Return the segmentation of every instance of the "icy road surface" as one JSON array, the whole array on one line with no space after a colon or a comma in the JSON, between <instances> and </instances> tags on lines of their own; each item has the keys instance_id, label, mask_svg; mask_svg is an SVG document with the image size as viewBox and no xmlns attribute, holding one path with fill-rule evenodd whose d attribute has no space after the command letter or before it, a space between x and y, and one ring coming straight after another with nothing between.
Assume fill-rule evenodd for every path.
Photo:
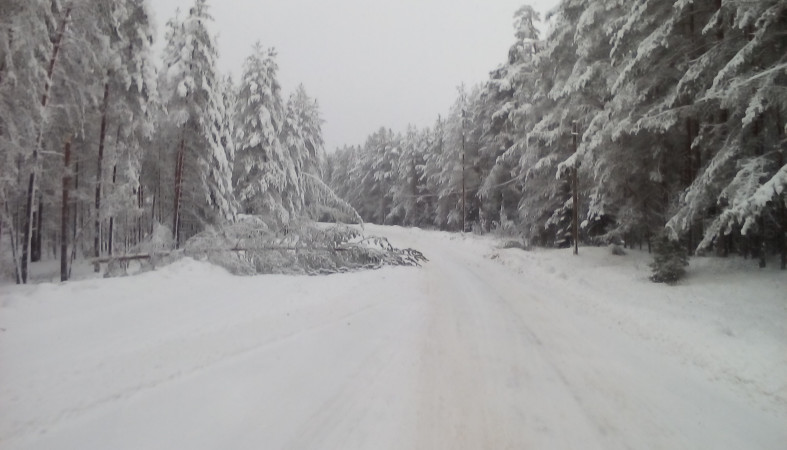
<instances>
[{"instance_id":1,"label":"icy road surface","mask_svg":"<svg viewBox=\"0 0 787 450\"><path fill-rule=\"evenodd\" d=\"M756 346L727 361L729 349L746 348L745 314L729 314L741 321L702 331L714 313L695 298L697 323L674 321L660 309L627 310L628 299L609 302L594 286L604 286L604 280L578 280L551 267L543 271L537 255L506 265L489 241L401 229L372 227L373 232L388 235L395 245L418 248L431 260L421 268L388 268L378 271L323 277L267 276L237 279L214 267L189 260L137 277L0 289L0 449L343 449L786 449L787 437L783 327L787 313L777 305L767 316L777 330L752 339ZM621 280L609 275L622 294L642 290L667 293L641 279ZM777 279L765 296L784 288ZM681 317L696 311L679 309Z\"/></svg>"}]
</instances>

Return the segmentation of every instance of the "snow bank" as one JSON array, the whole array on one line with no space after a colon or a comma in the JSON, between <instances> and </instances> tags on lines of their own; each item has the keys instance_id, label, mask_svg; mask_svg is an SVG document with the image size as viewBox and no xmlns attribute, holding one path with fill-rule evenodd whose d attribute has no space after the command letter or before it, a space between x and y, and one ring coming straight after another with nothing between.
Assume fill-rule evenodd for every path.
<instances>
[{"instance_id":1,"label":"snow bank","mask_svg":"<svg viewBox=\"0 0 787 450\"><path fill-rule=\"evenodd\" d=\"M687 271L687 279L673 287L649 282L651 256L646 251L630 250L623 256L614 256L609 248L580 248L580 256L574 256L571 250L537 250L526 252L516 249L487 249L485 255L527 278L528 282L552 291L556 285L564 291L554 297L570 308L588 315L672 355L684 362L704 369L710 378L722 380L733 388L784 411L787 404L787 274L773 266L760 270L752 262L736 258L693 258Z\"/></svg>"}]
</instances>

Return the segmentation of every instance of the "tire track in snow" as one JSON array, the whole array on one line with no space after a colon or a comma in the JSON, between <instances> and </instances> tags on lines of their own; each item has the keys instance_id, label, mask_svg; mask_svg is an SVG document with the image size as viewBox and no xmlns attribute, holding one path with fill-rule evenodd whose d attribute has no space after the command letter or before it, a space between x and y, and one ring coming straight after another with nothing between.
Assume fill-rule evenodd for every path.
<instances>
[{"instance_id":1,"label":"tire track in snow","mask_svg":"<svg viewBox=\"0 0 787 450\"><path fill-rule=\"evenodd\" d=\"M425 348L424 385L421 389L424 394L419 413L421 444L418 448L447 448L486 449L561 446L573 447L580 443L585 448L602 448L600 432L577 399L560 369L545 356L543 342L531 329L517 321L500 306L505 302L492 286L474 270L472 263L448 248L434 249L433 265L430 269L430 295L438 304L433 315L431 342ZM572 433L568 435L559 431L566 421L572 421Z\"/></svg>"}]
</instances>

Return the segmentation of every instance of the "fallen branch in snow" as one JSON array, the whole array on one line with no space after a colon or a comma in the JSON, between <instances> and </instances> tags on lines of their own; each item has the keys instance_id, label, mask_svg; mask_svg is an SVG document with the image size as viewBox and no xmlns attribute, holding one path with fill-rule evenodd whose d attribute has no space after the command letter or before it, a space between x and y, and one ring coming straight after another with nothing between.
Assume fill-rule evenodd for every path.
<instances>
[{"instance_id":1,"label":"fallen branch in snow","mask_svg":"<svg viewBox=\"0 0 787 450\"><path fill-rule=\"evenodd\" d=\"M98 258L93 258L88 261L92 264L101 264L113 262L126 262L130 261L139 260L149 259L153 256L169 256L171 252L164 252L166 253L146 254L120 255L114 256L110 256Z\"/></svg>"},{"instance_id":2,"label":"fallen branch in snow","mask_svg":"<svg viewBox=\"0 0 787 450\"><path fill-rule=\"evenodd\" d=\"M270 274L274 273L315 275L374 269L386 266L419 266L428 259L419 250L395 248L385 237L364 236L359 229L341 225L326 226L308 222L290 226L285 233L273 232L255 220L240 222L219 230L208 230L189 239L181 250L149 249L139 248L136 253L91 259L91 264L110 264L109 273L123 274L129 261L144 261L154 267L165 261L170 261L185 256L209 261L239 275ZM115 264L117 272L112 269Z\"/></svg>"}]
</instances>

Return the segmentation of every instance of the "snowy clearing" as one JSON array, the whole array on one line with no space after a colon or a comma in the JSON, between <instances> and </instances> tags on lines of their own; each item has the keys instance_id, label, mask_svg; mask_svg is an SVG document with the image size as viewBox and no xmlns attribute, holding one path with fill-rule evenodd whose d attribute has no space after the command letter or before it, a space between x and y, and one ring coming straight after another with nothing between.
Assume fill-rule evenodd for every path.
<instances>
[{"instance_id":1,"label":"snowy clearing","mask_svg":"<svg viewBox=\"0 0 787 450\"><path fill-rule=\"evenodd\" d=\"M431 260L421 268L401 267L323 277L261 276L236 278L217 266L186 259L160 270L132 277L25 286L0 286L0 446L4 449L195 449L324 448L469 449L546 448L783 449L787 438L787 275L775 269L755 270L736 260L693 259L687 280L675 288L647 282L649 255L634 250L625 256L612 256L608 249L582 248L578 258L565 251L500 250L495 239L407 229L369 226L373 233L387 236L395 246L418 248Z\"/></svg>"}]
</instances>

